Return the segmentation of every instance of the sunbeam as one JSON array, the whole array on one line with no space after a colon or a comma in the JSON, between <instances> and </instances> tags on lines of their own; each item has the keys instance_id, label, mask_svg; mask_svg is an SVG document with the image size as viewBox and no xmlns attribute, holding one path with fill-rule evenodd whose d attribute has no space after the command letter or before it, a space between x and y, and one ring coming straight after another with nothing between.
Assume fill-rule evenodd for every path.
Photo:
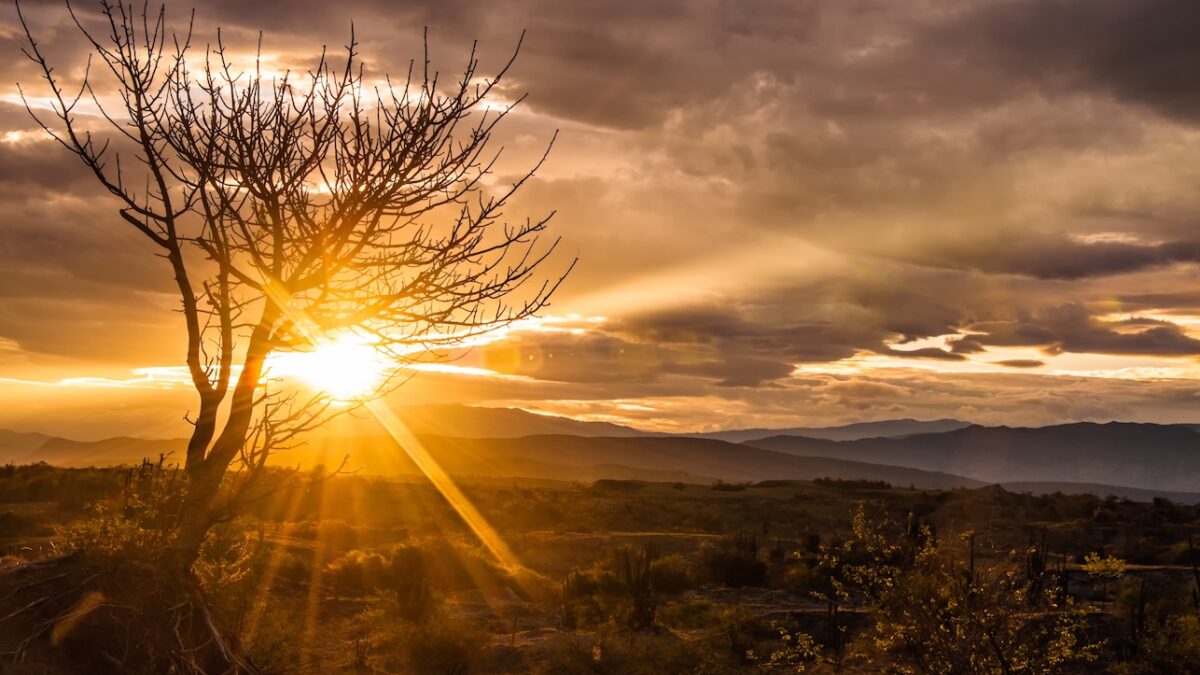
<instances>
[{"instance_id":1,"label":"sunbeam","mask_svg":"<svg viewBox=\"0 0 1200 675\"><path fill-rule=\"evenodd\" d=\"M436 461L419 440L397 416L381 400L368 398L364 405L432 483L504 569L510 573L520 583L536 574L525 567L493 527L459 488L452 478ZM322 344L320 336L315 335L308 327L314 325L310 318L301 311L291 308L273 285L267 283L268 292L274 300L295 323L297 329L315 344ZM382 372L372 365L373 373ZM335 398L339 398L335 393L329 392Z\"/></svg>"},{"instance_id":2,"label":"sunbeam","mask_svg":"<svg viewBox=\"0 0 1200 675\"><path fill-rule=\"evenodd\" d=\"M451 477L432 456L420 441L396 415L382 401L374 400L367 403L367 407L384 428L397 442L453 508L505 570L518 577L529 572L499 534L458 487Z\"/></svg>"}]
</instances>

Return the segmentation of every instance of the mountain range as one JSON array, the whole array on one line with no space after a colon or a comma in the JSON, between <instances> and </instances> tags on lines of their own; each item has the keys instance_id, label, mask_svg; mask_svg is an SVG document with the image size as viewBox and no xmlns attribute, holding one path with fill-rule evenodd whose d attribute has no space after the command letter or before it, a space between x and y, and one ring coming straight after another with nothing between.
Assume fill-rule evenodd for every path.
<instances>
[{"instance_id":1,"label":"mountain range","mask_svg":"<svg viewBox=\"0 0 1200 675\"><path fill-rule=\"evenodd\" d=\"M748 429L700 434L662 435L604 422L588 422L509 409L462 406L410 406L397 412L433 456L453 475L485 477L519 477L591 482L600 478L695 482L831 478L884 480L895 485L942 489L999 483L1011 490L1035 492L1086 492L1145 500L1158 496L1186 502L1200 502L1200 434L1192 426L1127 423L1077 423L1034 428L985 427L954 420L890 420L824 428ZM37 433L0 431L0 460L24 463L40 461L67 467L127 464L164 455L178 462L186 443L181 439L152 440L126 437L81 442ZM418 472L399 445L372 425L361 421L330 426L301 448L278 455L278 464L294 466L335 465L348 457L348 466L373 474L404 475Z\"/></svg>"},{"instance_id":2,"label":"mountain range","mask_svg":"<svg viewBox=\"0 0 1200 675\"><path fill-rule=\"evenodd\" d=\"M939 433L969 427L970 423L952 419L942 419L926 421L905 418L901 419L854 423L840 426L826 427L798 427L779 429L756 428L684 434L684 436L716 439L739 443L774 436L795 436L836 441L856 440L869 438L905 436L924 433Z\"/></svg>"},{"instance_id":3,"label":"mountain range","mask_svg":"<svg viewBox=\"0 0 1200 675\"><path fill-rule=\"evenodd\" d=\"M1105 424L1080 423L1034 428L986 427L973 425L948 432L839 442L795 436L775 436L746 443L750 446L804 456L824 456L863 462L886 463L928 470L932 469L995 483L1019 481L1062 481L1115 484L1154 490L1194 491L1200 488L1200 434L1186 426L1113 422Z\"/></svg>"}]
</instances>

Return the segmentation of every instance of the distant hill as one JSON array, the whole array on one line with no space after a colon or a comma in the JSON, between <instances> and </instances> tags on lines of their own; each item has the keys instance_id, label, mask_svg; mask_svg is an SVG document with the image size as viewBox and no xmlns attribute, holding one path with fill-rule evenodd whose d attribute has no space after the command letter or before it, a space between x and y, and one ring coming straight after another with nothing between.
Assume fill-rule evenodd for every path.
<instances>
[{"instance_id":1,"label":"distant hill","mask_svg":"<svg viewBox=\"0 0 1200 675\"><path fill-rule=\"evenodd\" d=\"M794 436L839 441L869 438L907 436L912 434L945 432L968 427L969 423L952 419L942 419L925 421L905 418L900 419L858 423L829 427L798 427L782 429L753 428L689 434L681 434L690 437L716 439L739 443L775 436Z\"/></svg>"},{"instance_id":2,"label":"distant hill","mask_svg":"<svg viewBox=\"0 0 1200 675\"><path fill-rule=\"evenodd\" d=\"M535 415L519 410L469 408L465 406L423 406L402 409L404 417L445 467L455 475L589 481L602 478L693 482L833 478L882 480L898 486L933 488L973 487L996 483L1016 491L1110 494L1142 501L1158 496L1186 503L1200 502L1200 434L1187 426L1121 423L1098 424L1084 423L1039 428L967 427L944 432L838 441L800 436L779 436L737 444L715 439L678 436L651 436L625 427ZM45 462L63 466L130 464L167 455L168 461L181 462L185 445L184 439L150 440L133 438L75 441L43 435L0 431L0 461ZM306 446L276 455L275 464L291 466L337 465L349 455L349 466L376 475L416 474L416 468L396 443L376 429L375 433L315 434ZM906 429L903 423L952 423L901 421L850 425L865 433ZM579 433L526 434L538 428L571 429ZM468 438L492 430L514 437ZM614 426L622 436L595 435Z\"/></svg>"},{"instance_id":3,"label":"distant hill","mask_svg":"<svg viewBox=\"0 0 1200 675\"><path fill-rule=\"evenodd\" d=\"M0 461L5 462L20 458L37 449L50 439L49 435L33 432L17 432L0 429Z\"/></svg>"},{"instance_id":4,"label":"distant hill","mask_svg":"<svg viewBox=\"0 0 1200 675\"><path fill-rule=\"evenodd\" d=\"M481 438L512 438L534 435L560 435L621 437L645 435L642 431L606 422L582 421L564 417L537 414L514 408L489 408L447 404L402 406L396 408L396 413L415 434ZM39 433L0 430L0 462L20 462L41 461L64 466L108 465L140 462L142 458L157 459L162 453L177 461L182 461L186 439L152 440L122 437L91 441L72 440ZM380 428L373 421L341 418L327 430L314 432L310 439L312 446L327 446L329 437L336 438L379 435Z\"/></svg>"},{"instance_id":5,"label":"distant hill","mask_svg":"<svg viewBox=\"0 0 1200 675\"><path fill-rule=\"evenodd\" d=\"M1058 492L1065 494L1090 494L1103 498L1111 496L1147 503L1155 498L1165 498L1180 504L1200 504L1200 492L1186 492L1151 490L1110 485L1083 483L1039 482L1013 482L1002 484L1002 487L1011 492L1038 494L1051 494Z\"/></svg>"},{"instance_id":6,"label":"distant hill","mask_svg":"<svg viewBox=\"0 0 1200 675\"><path fill-rule=\"evenodd\" d=\"M755 481L773 479L864 478L929 488L978 487L980 482L942 473L819 457L802 457L715 440L662 437L589 437L565 435L541 435L518 438L473 439L422 434L421 439L431 454L452 474L465 476L541 478L586 481L609 478L655 481L710 482L719 479L729 481ZM317 465L336 466L348 457L348 468L379 475L407 475L419 472L402 448L389 436L319 437L306 446L275 455L275 464L307 468ZM132 464L164 454L176 462L181 461L186 441L119 438L88 442L51 438L36 450L16 460L23 462L43 461L62 466Z\"/></svg>"},{"instance_id":7,"label":"distant hill","mask_svg":"<svg viewBox=\"0 0 1200 675\"><path fill-rule=\"evenodd\" d=\"M182 463L186 450L186 439L151 440L126 437L118 437L97 441L80 441L51 437L37 448L19 459L23 461L40 461L61 466L97 466L140 463L142 459L157 460L161 455L165 455L168 463Z\"/></svg>"},{"instance_id":8,"label":"distant hill","mask_svg":"<svg viewBox=\"0 0 1200 675\"><path fill-rule=\"evenodd\" d=\"M1111 422L1106 424L1082 423L1033 428L971 426L949 432L893 438L863 439L839 442L794 436L779 436L747 442L748 446L807 456L821 456L947 472L991 483L1036 482L1064 482L1121 485L1155 491L1193 492L1200 488L1200 434L1185 426Z\"/></svg>"},{"instance_id":9,"label":"distant hill","mask_svg":"<svg viewBox=\"0 0 1200 675\"><path fill-rule=\"evenodd\" d=\"M566 417L538 414L515 408L492 408L450 404L401 406L394 410L414 433L474 438L514 438L533 435L560 435L622 437L648 435L643 431L607 422L582 421Z\"/></svg>"},{"instance_id":10,"label":"distant hill","mask_svg":"<svg viewBox=\"0 0 1200 675\"><path fill-rule=\"evenodd\" d=\"M710 439L671 438L591 438L572 436L534 436L516 439L470 439L427 436L422 438L427 448L449 472L459 475L506 475L574 480L603 468L607 477L646 480L655 475L676 474L678 481L696 477L705 482L717 479L736 482L781 479L807 480L823 477L883 480L898 485L914 485L929 488L979 487L982 483L949 474L820 457L798 457ZM386 448L390 457L403 456L402 451L387 439L379 439L371 448ZM367 471L385 473L399 472L400 464L388 467L385 459L378 470L366 464ZM551 473L525 474L532 466Z\"/></svg>"}]
</instances>

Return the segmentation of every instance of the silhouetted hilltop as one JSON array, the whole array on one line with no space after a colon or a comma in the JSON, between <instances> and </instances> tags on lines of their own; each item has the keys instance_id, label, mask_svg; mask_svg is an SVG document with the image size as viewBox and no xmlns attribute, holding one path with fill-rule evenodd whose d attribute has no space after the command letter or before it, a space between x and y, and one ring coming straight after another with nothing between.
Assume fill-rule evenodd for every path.
<instances>
[{"instance_id":1,"label":"silhouetted hilltop","mask_svg":"<svg viewBox=\"0 0 1200 675\"><path fill-rule=\"evenodd\" d=\"M607 422L584 421L565 417L533 413L518 408L493 408L451 404L437 405L399 406L395 411L414 433L474 438L514 438L526 436L559 434L563 435L621 437L647 435L643 431Z\"/></svg>"},{"instance_id":2,"label":"silhouetted hilltop","mask_svg":"<svg viewBox=\"0 0 1200 675\"><path fill-rule=\"evenodd\" d=\"M898 486L933 488L973 487L996 483L1020 491L1110 494L1143 501L1158 496L1186 502L1200 501L1200 437L1190 426L1123 423L1083 423L1034 428L970 426L943 432L839 441L799 436L776 436L737 444L710 438L644 435L626 427L536 415L520 410L471 408L467 406L421 406L402 409L405 418L436 458L453 474L482 477L523 477L586 482L603 478L693 482L831 478L882 480ZM186 443L183 439L150 440L124 437L93 441L76 441L43 435L0 431L0 460L24 463L41 461L61 466L99 466L135 463L167 454L168 462L180 463ZM305 446L278 454L272 461L285 466L337 466L347 459L349 467L377 475L417 474L417 468L394 440L375 429L372 434L330 430L315 434ZM836 428L849 433L905 430L907 425L952 424L953 420L926 422L898 420ZM545 428L571 430L577 433L524 433ZM622 436L596 435L615 426ZM469 438L494 428L497 436Z\"/></svg>"},{"instance_id":3,"label":"silhouetted hilltop","mask_svg":"<svg viewBox=\"0 0 1200 675\"><path fill-rule=\"evenodd\" d=\"M27 455L42 446L51 436L35 432L18 432L0 429L0 460L6 461Z\"/></svg>"},{"instance_id":4,"label":"silhouetted hilltop","mask_svg":"<svg viewBox=\"0 0 1200 675\"><path fill-rule=\"evenodd\" d=\"M719 439L738 443L776 436L800 436L810 438L840 441L868 438L904 436L923 433L939 433L967 427L969 423L954 419L922 420L904 418L900 419L866 422L827 427L799 427L780 429L752 428L689 434L682 434L691 437Z\"/></svg>"},{"instance_id":5,"label":"silhouetted hilltop","mask_svg":"<svg viewBox=\"0 0 1200 675\"><path fill-rule=\"evenodd\" d=\"M1144 489L1193 492L1200 489L1200 434L1185 426L1114 422L1105 424L1079 423L1036 428L985 427L976 425L943 433L837 442L793 436L779 436L746 442L748 446L807 456L822 456L943 471L993 483L1042 481L1123 485Z\"/></svg>"}]
</instances>

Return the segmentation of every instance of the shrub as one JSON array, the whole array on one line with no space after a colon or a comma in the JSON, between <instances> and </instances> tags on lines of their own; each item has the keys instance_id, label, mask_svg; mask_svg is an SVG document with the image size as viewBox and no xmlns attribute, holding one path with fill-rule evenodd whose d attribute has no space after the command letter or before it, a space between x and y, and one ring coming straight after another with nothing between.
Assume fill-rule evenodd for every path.
<instances>
[{"instance_id":1,"label":"shrub","mask_svg":"<svg viewBox=\"0 0 1200 675\"><path fill-rule=\"evenodd\" d=\"M388 562L380 553L354 550L335 560L326 567L327 579L334 587L344 592L360 594L372 592L384 587L386 581L385 576Z\"/></svg>"},{"instance_id":2,"label":"shrub","mask_svg":"<svg viewBox=\"0 0 1200 675\"><path fill-rule=\"evenodd\" d=\"M743 533L724 538L716 543L707 543L702 546L699 553L699 565L704 574L709 580L735 588L760 585L766 580L767 566L758 556L757 538L752 534Z\"/></svg>"},{"instance_id":3,"label":"shrub","mask_svg":"<svg viewBox=\"0 0 1200 675\"><path fill-rule=\"evenodd\" d=\"M675 628L696 629L710 627L718 621L718 607L715 602L707 598L690 598L685 600L665 604L660 613L660 617L664 624Z\"/></svg>"},{"instance_id":4,"label":"shrub","mask_svg":"<svg viewBox=\"0 0 1200 675\"><path fill-rule=\"evenodd\" d=\"M413 672L435 674L458 675L466 674L479 667L483 657L484 647L488 641L487 635L473 625L444 619L428 621L415 626L404 636L404 649Z\"/></svg>"},{"instance_id":5,"label":"shrub","mask_svg":"<svg viewBox=\"0 0 1200 675\"><path fill-rule=\"evenodd\" d=\"M827 477L813 479L813 483L824 486L852 490L875 489L889 489L893 486L886 481L881 480L863 479L843 479Z\"/></svg>"},{"instance_id":6,"label":"shrub","mask_svg":"<svg viewBox=\"0 0 1200 675\"><path fill-rule=\"evenodd\" d=\"M1156 621L1149 626L1145 636L1140 644L1140 652L1138 662L1120 665L1115 672L1155 674L1192 673L1200 672L1200 619L1192 613L1169 616L1160 622Z\"/></svg>"},{"instance_id":7,"label":"shrub","mask_svg":"<svg viewBox=\"0 0 1200 675\"><path fill-rule=\"evenodd\" d=\"M642 633L611 639L606 637L590 638L579 636L561 637L552 641L536 661L534 672L540 675L658 675L662 673L729 673L730 669L713 654L697 649L696 645L667 633L661 634L648 634Z\"/></svg>"},{"instance_id":8,"label":"shrub","mask_svg":"<svg viewBox=\"0 0 1200 675\"><path fill-rule=\"evenodd\" d=\"M336 588L342 591L356 594L379 593L384 601L384 609L392 616L403 619L419 621L428 618L436 606L423 550L413 546L399 546L385 552L354 550L327 565L326 572L329 582Z\"/></svg>"},{"instance_id":9,"label":"shrub","mask_svg":"<svg viewBox=\"0 0 1200 675\"><path fill-rule=\"evenodd\" d=\"M1088 554L1084 559L1083 568L1088 575L1100 579L1118 579L1124 574L1126 566L1124 561L1114 557L1093 552Z\"/></svg>"},{"instance_id":10,"label":"shrub","mask_svg":"<svg viewBox=\"0 0 1200 675\"><path fill-rule=\"evenodd\" d=\"M744 491L752 484L748 482L736 483L731 483L719 479L711 484L711 488L714 490L728 492L737 492Z\"/></svg>"},{"instance_id":11,"label":"shrub","mask_svg":"<svg viewBox=\"0 0 1200 675\"><path fill-rule=\"evenodd\" d=\"M667 594L678 594L690 589L693 585L686 560L680 554L673 554L653 560L650 566L650 577L652 586L655 592Z\"/></svg>"}]
</instances>

